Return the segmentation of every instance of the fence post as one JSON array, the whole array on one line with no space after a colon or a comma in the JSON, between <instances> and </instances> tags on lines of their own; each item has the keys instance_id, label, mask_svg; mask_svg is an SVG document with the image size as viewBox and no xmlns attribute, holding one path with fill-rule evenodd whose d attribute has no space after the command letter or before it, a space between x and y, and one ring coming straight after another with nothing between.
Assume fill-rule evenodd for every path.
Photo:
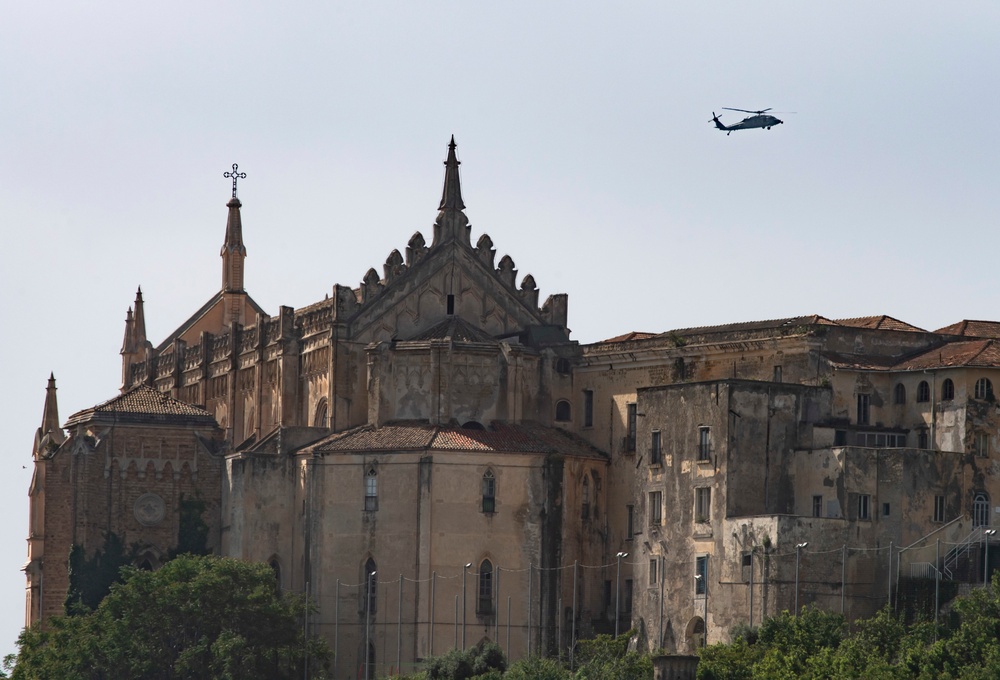
<instances>
[{"instance_id":1,"label":"fence post","mask_svg":"<svg viewBox=\"0 0 1000 680\"><path fill-rule=\"evenodd\" d=\"M401 633L402 615L403 578L404 576L400 573L399 578L398 611L397 620L397 647L396 668L396 672L400 673L401 657L401 641L402 637Z\"/></svg>"},{"instance_id":2,"label":"fence post","mask_svg":"<svg viewBox=\"0 0 1000 680\"><path fill-rule=\"evenodd\" d=\"M529 562L528 577L528 590L527 613L527 656L531 657L531 645L532 641L531 637L532 627L531 606L532 600L532 566Z\"/></svg>"},{"instance_id":3,"label":"fence post","mask_svg":"<svg viewBox=\"0 0 1000 680\"><path fill-rule=\"evenodd\" d=\"M576 635L577 602L578 582L578 560L574 560L573 596L572 619L572 630L568 657L569 655L570 670L573 670L574 666L575 647Z\"/></svg>"},{"instance_id":4,"label":"fence post","mask_svg":"<svg viewBox=\"0 0 1000 680\"><path fill-rule=\"evenodd\" d=\"M841 593L841 614L846 616L846 576L847 554L847 547L844 543L842 550L842 570Z\"/></svg>"},{"instance_id":5,"label":"fence post","mask_svg":"<svg viewBox=\"0 0 1000 680\"><path fill-rule=\"evenodd\" d=\"M889 549L889 556L887 572L887 607L891 605L892 601L892 560L893 542L890 540Z\"/></svg>"},{"instance_id":6,"label":"fence post","mask_svg":"<svg viewBox=\"0 0 1000 680\"><path fill-rule=\"evenodd\" d=\"M893 601L893 607L894 611L898 611L898 594L900 578L901 564L901 557L903 552L905 552L906 548L902 548L899 552L897 556L897 560L896 564L897 568L896 575L895 594L895 598Z\"/></svg>"},{"instance_id":7,"label":"fence post","mask_svg":"<svg viewBox=\"0 0 1000 680\"><path fill-rule=\"evenodd\" d=\"M940 570L941 566L940 559L940 541L939 537L936 541L935 566L935 609L934 613L935 635L935 641L937 640L938 632L937 634L939 603L939 587L941 578L941 574Z\"/></svg>"},{"instance_id":8,"label":"fence post","mask_svg":"<svg viewBox=\"0 0 1000 680\"><path fill-rule=\"evenodd\" d=\"M429 645L428 656L434 656L434 638L435 616L436 576L436 571L432 571L431 588L430 617Z\"/></svg>"},{"instance_id":9,"label":"fence post","mask_svg":"<svg viewBox=\"0 0 1000 680\"><path fill-rule=\"evenodd\" d=\"M509 661L510 658L510 618L511 600L511 596L507 596L507 615L506 638L506 654Z\"/></svg>"},{"instance_id":10,"label":"fence post","mask_svg":"<svg viewBox=\"0 0 1000 680\"><path fill-rule=\"evenodd\" d=\"M334 664L337 661L339 648L339 615L340 593L340 579L336 579L335 602L334 627Z\"/></svg>"}]
</instances>

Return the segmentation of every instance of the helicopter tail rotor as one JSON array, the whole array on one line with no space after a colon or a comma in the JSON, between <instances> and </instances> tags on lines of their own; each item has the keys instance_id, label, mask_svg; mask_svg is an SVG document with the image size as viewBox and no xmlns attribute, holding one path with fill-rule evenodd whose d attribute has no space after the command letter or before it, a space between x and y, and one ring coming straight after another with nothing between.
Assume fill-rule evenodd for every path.
<instances>
[{"instance_id":1,"label":"helicopter tail rotor","mask_svg":"<svg viewBox=\"0 0 1000 680\"><path fill-rule=\"evenodd\" d=\"M722 124L717 115L713 112L713 118L707 122L714 123L716 128L722 130L729 130L726 126Z\"/></svg>"}]
</instances>

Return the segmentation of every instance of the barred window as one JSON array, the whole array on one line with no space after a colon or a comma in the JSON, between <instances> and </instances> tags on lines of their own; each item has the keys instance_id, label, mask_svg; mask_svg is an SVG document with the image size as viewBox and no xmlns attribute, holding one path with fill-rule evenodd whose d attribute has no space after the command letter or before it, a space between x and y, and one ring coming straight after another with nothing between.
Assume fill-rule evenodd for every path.
<instances>
[{"instance_id":1,"label":"barred window","mask_svg":"<svg viewBox=\"0 0 1000 680\"><path fill-rule=\"evenodd\" d=\"M368 471L365 482L365 512L378 511L377 478L377 470L372 466Z\"/></svg>"}]
</instances>

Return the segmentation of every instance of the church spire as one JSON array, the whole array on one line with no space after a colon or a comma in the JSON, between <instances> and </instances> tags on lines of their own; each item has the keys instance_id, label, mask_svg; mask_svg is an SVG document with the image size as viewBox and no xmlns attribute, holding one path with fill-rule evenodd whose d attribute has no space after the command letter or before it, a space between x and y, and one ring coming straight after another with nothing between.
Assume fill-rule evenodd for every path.
<instances>
[{"instance_id":1,"label":"church spire","mask_svg":"<svg viewBox=\"0 0 1000 680\"><path fill-rule=\"evenodd\" d=\"M141 351L147 341L144 314L144 303L140 286L137 290L134 306L133 346L133 351Z\"/></svg>"},{"instance_id":2,"label":"church spire","mask_svg":"<svg viewBox=\"0 0 1000 680\"><path fill-rule=\"evenodd\" d=\"M44 435L54 432L61 434L56 393L56 384L53 372L50 376L46 390L46 395L41 427L41 433Z\"/></svg>"},{"instance_id":3,"label":"church spire","mask_svg":"<svg viewBox=\"0 0 1000 680\"><path fill-rule=\"evenodd\" d=\"M125 324L125 330L122 348L121 347L120 354L125 355L133 353L135 350L134 339L134 317L131 305L128 309Z\"/></svg>"},{"instance_id":4,"label":"church spire","mask_svg":"<svg viewBox=\"0 0 1000 680\"><path fill-rule=\"evenodd\" d=\"M445 180L441 202L439 206L439 210L453 209L454 210L464 210L466 207L462 199L459 172L458 166L460 165L455 152L456 146L454 135L452 135L449 145L449 150L447 159L445 163L446 167Z\"/></svg>"},{"instance_id":5,"label":"church spire","mask_svg":"<svg viewBox=\"0 0 1000 680\"><path fill-rule=\"evenodd\" d=\"M227 205L229 209L225 238L220 254L223 259L223 291L230 292L242 292L244 288L244 262L246 255L246 249L243 243L240 207L241 203L236 195L236 179L245 178L246 173L237 173L238 164L233 164L233 173L224 173L224 177L233 177L233 194Z\"/></svg>"},{"instance_id":6,"label":"church spire","mask_svg":"<svg viewBox=\"0 0 1000 680\"><path fill-rule=\"evenodd\" d=\"M50 373L46 394L41 425L36 432L34 454L36 460L40 457L46 455L65 441L64 433L60 425L59 420L54 373Z\"/></svg>"},{"instance_id":7,"label":"church spire","mask_svg":"<svg viewBox=\"0 0 1000 680\"><path fill-rule=\"evenodd\" d=\"M449 144L448 158L445 162L446 169L444 186L437 219L434 225L434 234L432 247L454 240L467 246L471 247L470 238L470 227L468 219L464 212L465 206L462 198L459 171L459 162L455 153L456 145L453 134Z\"/></svg>"}]
</instances>

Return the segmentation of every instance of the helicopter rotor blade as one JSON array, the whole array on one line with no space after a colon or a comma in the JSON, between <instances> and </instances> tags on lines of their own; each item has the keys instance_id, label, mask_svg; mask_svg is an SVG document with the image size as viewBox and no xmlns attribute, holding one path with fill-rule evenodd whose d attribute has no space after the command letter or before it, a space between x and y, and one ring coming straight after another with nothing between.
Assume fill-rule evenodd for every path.
<instances>
[{"instance_id":1,"label":"helicopter rotor blade","mask_svg":"<svg viewBox=\"0 0 1000 680\"><path fill-rule=\"evenodd\" d=\"M721 107L726 110L743 112L752 114L761 115L766 112L771 111L771 107L763 110L747 110L743 109L726 107Z\"/></svg>"}]
</instances>

